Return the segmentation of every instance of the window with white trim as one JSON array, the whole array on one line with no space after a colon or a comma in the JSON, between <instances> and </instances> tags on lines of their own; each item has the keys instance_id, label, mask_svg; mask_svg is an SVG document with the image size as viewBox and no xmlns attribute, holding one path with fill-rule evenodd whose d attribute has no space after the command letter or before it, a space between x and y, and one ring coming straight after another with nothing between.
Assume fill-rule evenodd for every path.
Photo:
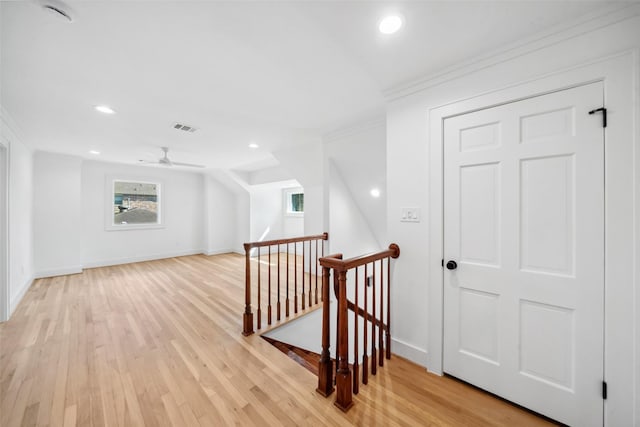
<instances>
[{"instance_id":1,"label":"window with white trim","mask_svg":"<svg viewBox=\"0 0 640 427\"><path fill-rule=\"evenodd\" d=\"M126 229L153 228L157 228L162 226L161 191L161 183L157 182L125 179L108 179L109 208L107 228L111 230Z\"/></svg>"},{"instance_id":2,"label":"window with white trim","mask_svg":"<svg viewBox=\"0 0 640 427\"><path fill-rule=\"evenodd\" d=\"M296 189L289 189L285 190L286 214L290 216L304 216L304 192L302 188L298 188Z\"/></svg>"}]
</instances>

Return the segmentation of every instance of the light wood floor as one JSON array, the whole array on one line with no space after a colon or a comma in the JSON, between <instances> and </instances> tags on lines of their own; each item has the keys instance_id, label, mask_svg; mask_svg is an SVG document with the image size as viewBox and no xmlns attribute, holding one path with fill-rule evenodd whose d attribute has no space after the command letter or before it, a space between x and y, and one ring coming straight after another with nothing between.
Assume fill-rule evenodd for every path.
<instances>
[{"instance_id":1,"label":"light wood floor","mask_svg":"<svg viewBox=\"0 0 640 427\"><path fill-rule=\"evenodd\" d=\"M7 427L24 425L113 426L172 425L176 426L377 425L437 426L444 425L487 426L517 426L546 425L545 421L506 403L455 381L429 374L421 368L395 356L355 399L355 405L346 415L333 406L333 398L326 399L315 392L316 377L256 335L246 338L241 335L241 314L243 310L243 257L235 255L185 257L87 270L83 274L36 280L9 322L0 325L0 425Z\"/></svg>"}]
</instances>

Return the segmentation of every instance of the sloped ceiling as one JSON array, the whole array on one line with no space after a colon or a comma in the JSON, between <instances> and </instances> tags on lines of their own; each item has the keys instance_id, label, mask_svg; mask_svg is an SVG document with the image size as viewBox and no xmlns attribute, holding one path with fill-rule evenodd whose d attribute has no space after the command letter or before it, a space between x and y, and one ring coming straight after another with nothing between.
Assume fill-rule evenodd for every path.
<instances>
[{"instance_id":1,"label":"sloped ceiling","mask_svg":"<svg viewBox=\"0 0 640 427\"><path fill-rule=\"evenodd\" d=\"M295 146L325 132L384 112L384 90L584 15L606 10L610 2L587 1L409 2L402 3L321 1L288 2L120 1L68 1L75 22L68 24L45 12L35 1L11 2L0 2L1 23L0 44L0 103L18 125L27 144L37 149L90 157L89 150L101 151L100 159L128 163L159 158L161 146L168 146L173 161L205 164L209 168L254 170L273 159L271 152ZM376 31L379 19L390 11L403 14L406 26L395 36L383 36ZM179 132L171 127L176 121L200 128L196 133ZM118 113L108 116L95 112L92 106L107 103ZM258 149L247 148L252 141L260 145Z\"/></svg>"}]
</instances>

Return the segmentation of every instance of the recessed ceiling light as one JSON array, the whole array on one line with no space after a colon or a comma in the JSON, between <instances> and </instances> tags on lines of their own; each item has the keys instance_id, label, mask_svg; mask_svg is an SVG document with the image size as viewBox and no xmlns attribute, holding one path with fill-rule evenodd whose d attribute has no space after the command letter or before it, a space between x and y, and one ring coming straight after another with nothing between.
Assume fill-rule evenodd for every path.
<instances>
[{"instance_id":1,"label":"recessed ceiling light","mask_svg":"<svg viewBox=\"0 0 640 427\"><path fill-rule=\"evenodd\" d=\"M370 193L372 197L376 198L380 197L380 190L378 188L374 188L370 190Z\"/></svg>"},{"instance_id":2,"label":"recessed ceiling light","mask_svg":"<svg viewBox=\"0 0 640 427\"><path fill-rule=\"evenodd\" d=\"M396 32L401 28L403 23L401 17L397 15L390 15L382 19L379 24L379 31L383 34L392 34Z\"/></svg>"},{"instance_id":3,"label":"recessed ceiling light","mask_svg":"<svg viewBox=\"0 0 640 427\"><path fill-rule=\"evenodd\" d=\"M108 106L104 105L96 105L94 108L98 111L107 114L114 114L115 112L113 109Z\"/></svg>"},{"instance_id":4,"label":"recessed ceiling light","mask_svg":"<svg viewBox=\"0 0 640 427\"><path fill-rule=\"evenodd\" d=\"M255 149L259 148L259 145L255 143L251 143L247 146L250 148Z\"/></svg>"},{"instance_id":5,"label":"recessed ceiling light","mask_svg":"<svg viewBox=\"0 0 640 427\"><path fill-rule=\"evenodd\" d=\"M95 155L99 155L100 153L100 151L94 150L90 150L89 153Z\"/></svg>"}]
</instances>

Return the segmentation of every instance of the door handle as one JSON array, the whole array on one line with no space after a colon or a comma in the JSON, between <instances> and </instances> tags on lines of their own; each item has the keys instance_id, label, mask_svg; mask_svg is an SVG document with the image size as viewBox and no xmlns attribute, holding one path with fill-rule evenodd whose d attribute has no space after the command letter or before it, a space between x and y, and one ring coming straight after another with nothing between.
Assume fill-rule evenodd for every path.
<instances>
[{"instance_id":1,"label":"door handle","mask_svg":"<svg viewBox=\"0 0 640 427\"><path fill-rule=\"evenodd\" d=\"M449 260L446 264L446 268L450 270L454 270L457 269L457 263L453 260Z\"/></svg>"}]
</instances>

